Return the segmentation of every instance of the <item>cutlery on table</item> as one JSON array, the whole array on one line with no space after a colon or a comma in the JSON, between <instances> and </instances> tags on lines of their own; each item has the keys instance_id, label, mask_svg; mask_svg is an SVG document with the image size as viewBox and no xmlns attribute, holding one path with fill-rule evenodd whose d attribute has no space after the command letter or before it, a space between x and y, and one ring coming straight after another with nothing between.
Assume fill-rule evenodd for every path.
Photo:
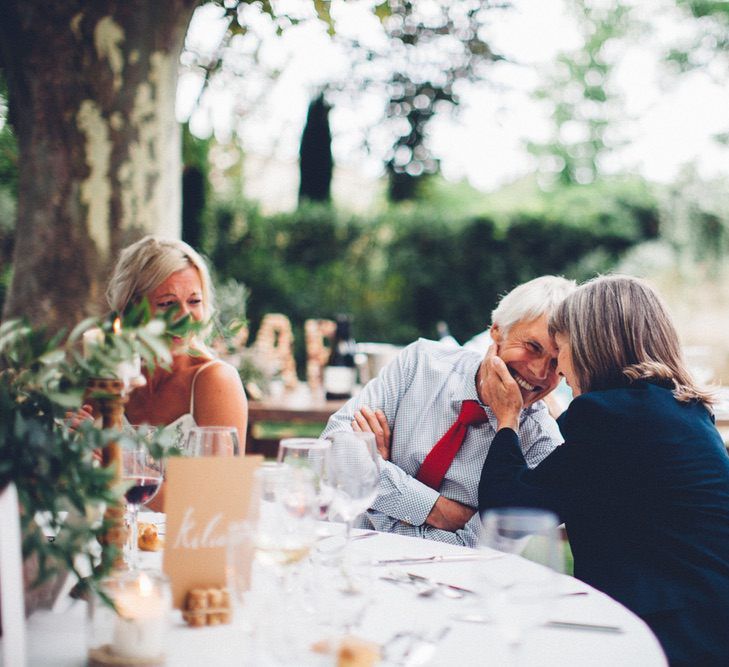
<instances>
[{"instance_id":1,"label":"cutlery on table","mask_svg":"<svg viewBox=\"0 0 729 667\"><path fill-rule=\"evenodd\" d=\"M550 620L545 623L545 627L560 629L573 629L613 633L622 633L623 629L619 626L598 624L592 623L554 620Z\"/></svg>"},{"instance_id":2,"label":"cutlery on table","mask_svg":"<svg viewBox=\"0 0 729 667\"><path fill-rule=\"evenodd\" d=\"M450 631L450 626L445 626L435 632L425 634L413 631L404 631L398 632L382 646L382 653L387 663L403 667L419 667L430 662L437 648L438 644Z\"/></svg>"},{"instance_id":3,"label":"cutlery on table","mask_svg":"<svg viewBox=\"0 0 729 667\"><path fill-rule=\"evenodd\" d=\"M430 597L440 589L436 584L425 581L411 579L404 573L392 572L387 575L381 576L380 579L411 588L415 590L418 597Z\"/></svg>"},{"instance_id":4,"label":"cutlery on table","mask_svg":"<svg viewBox=\"0 0 729 667\"><path fill-rule=\"evenodd\" d=\"M413 581L419 581L441 587L441 592L448 597L458 598L463 597L464 594L471 594L476 595L476 592L470 589L456 585L434 580L424 576L409 572L405 574Z\"/></svg>"},{"instance_id":5,"label":"cutlery on table","mask_svg":"<svg viewBox=\"0 0 729 667\"><path fill-rule=\"evenodd\" d=\"M610 633L621 633L625 631L622 628L614 625L600 624L585 622L550 620L544 623L544 627L556 629L572 629ZM450 616L453 620L481 624L489 624L493 622L492 618L476 613L467 613Z\"/></svg>"},{"instance_id":6,"label":"cutlery on table","mask_svg":"<svg viewBox=\"0 0 729 667\"><path fill-rule=\"evenodd\" d=\"M476 552L472 553L440 555L421 557L408 557L389 559L374 560L373 564L377 566L400 564L406 565L445 562L479 561L492 560L505 557L505 554L484 554Z\"/></svg>"},{"instance_id":7,"label":"cutlery on table","mask_svg":"<svg viewBox=\"0 0 729 667\"><path fill-rule=\"evenodd\" d=\"M355 541L377 536L379 532L375 531L366 532L354 535L351 536L350 541ZM317 538L317 541L321 541L337 537L344 539L344 536L338 533L328 535L324 535Z\"/></svg>"}]
</instances>

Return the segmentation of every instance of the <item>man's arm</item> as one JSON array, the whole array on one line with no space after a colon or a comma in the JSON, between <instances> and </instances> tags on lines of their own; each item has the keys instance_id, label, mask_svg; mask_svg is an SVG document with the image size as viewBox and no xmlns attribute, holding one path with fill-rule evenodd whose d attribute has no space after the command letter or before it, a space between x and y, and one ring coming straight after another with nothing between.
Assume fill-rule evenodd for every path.
<instances>
[{"instance_id":1,"label":"man's arm","mask_svg":"<svg viewBox=\"0 0 729 667\"><path fill-rule=\"evenodd\" d=\"M465 525L469 522L476 512L474 508L442 496L439 496L426 519L426 524L434 528L452 532L463 529Z\"/></svg>"},{"instance_id":2,"label":"man's arm","mask_svg":"<svg viewBox=\"0 0 729 667\"><path fill-rule=\"evenodd\" d=\"M407 347L371 381L354 397L330 418L322 436L339 431L351 431L356 412L361 412L365 406L374 411L379 410L383 411L392 432L396 427L395 420L401 400L413 381L418 363L418 342ZM427 521L436 503L441 498L438 492L410 476L391 461L381 460L380 483L378 495L371 508L387 517L419 527ZM435 514L443 513L443 521L447 516L456 525L452 507L441 505Z\"/></svg>"},{"instance_id":3,"label":"man's arm","mask_svg":"<svg viewBox=\"0 0 729 667\"><path fill-rule=\"evenodd\" d=\"M383 532L388 532L407 536L433 540L456 545L474 547L478 546L480 536L481 522L479 514L475 512L470 520L459 529L452 531L436 528L428 524L417 526L400 521L374 510L369 510L364 517L366 522L359 525L363 527L370 528Z\"/></svg>"}]
</instances>

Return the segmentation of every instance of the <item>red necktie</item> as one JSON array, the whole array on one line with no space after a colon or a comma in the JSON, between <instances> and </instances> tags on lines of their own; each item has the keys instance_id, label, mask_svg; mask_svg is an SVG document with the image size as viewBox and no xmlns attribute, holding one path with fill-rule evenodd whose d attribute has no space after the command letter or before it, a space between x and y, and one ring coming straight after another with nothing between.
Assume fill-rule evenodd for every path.
<instances>
[{"instance_id":1,"label":"red necktie","mask_svg":"<svg viewBox=\"0 0 729 667\"><path fill-rule=\"evenodd\" d=\"M470 425L486 422L488 418L483 409L476 400L467 400L462 402L461 411L456 421L434 446L421 465L416 477L420 481L434 489L438 490L447 471L460 448Z\"/></svg>"}]
</instances>

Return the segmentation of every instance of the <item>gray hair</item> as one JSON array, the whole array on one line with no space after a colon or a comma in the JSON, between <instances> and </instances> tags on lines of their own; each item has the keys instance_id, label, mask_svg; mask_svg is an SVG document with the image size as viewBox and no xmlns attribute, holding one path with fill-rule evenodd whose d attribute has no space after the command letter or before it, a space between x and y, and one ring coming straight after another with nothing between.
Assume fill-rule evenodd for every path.
<instances>
[{"instance_id":1,"label":"gray hair","mask_svg":"<svg viewBox=\"0 0 729 667\"><path fill-rule=\"evenodd\" d=\"M112 310L122 314L129 305L139 302L175 272L191 267L196 269L200 278L202 289L203 318L208 322L214 310L214 299L211 279L206 263L193 248L181 240L164 238L149 235L122 250L106 291L107 300Z\"/></svg>"},{"instance_id":2,"label":"gray hair","mask_svg":"<svg viewBox=\"0 0 729 667\"><path fill-rule=\"evenodd\" d=\"M595 278L584 284L563 301L551 318L549 326L550 335L560 333L568 337L571 350L572 363L581 392L601 390L623 386L640 379L654 379L670 385L677 400L684 402L696 400L709 405L715 400L709 392L698 387L684 364L678 336L668 311L659 295L644 281L628 276L610 275Z\"/></svg>"},{"instance_id":3,"label":"gray hair","mask_svg":"<svg viewBox=\"0 0 729 667\"><path fill-rule=\"evenodd\" d=\"M546 314L548 319L564 299L576 289L576 282L560 276L541 276L520 285L513 289L501 299L491 315L492 325L496 324L505 336L511 327L521 321L530 322Z\"/></svg>"}]
</instances>

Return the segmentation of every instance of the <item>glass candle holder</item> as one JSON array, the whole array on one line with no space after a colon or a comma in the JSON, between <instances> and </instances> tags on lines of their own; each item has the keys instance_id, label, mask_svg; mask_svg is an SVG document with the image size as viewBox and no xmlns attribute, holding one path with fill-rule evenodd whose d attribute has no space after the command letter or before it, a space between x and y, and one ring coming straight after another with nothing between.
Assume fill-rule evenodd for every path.
<instances>
[{"instance_id":1,"label":"glass candle holder","mask_svg":"<svg viewBox=\"0 0 729 667\"><path fill-rule=\"evenodd\" d=\"M101 584L101 593L109 599L97 595L92 598L89 605L88 646L88 667L105 667L122 664L126 661L132 664L149 667L165 664L165 655L171 608L171 591L168 580L160 571L132 570L105 579Z\"/></svg>"}]
</instances>

